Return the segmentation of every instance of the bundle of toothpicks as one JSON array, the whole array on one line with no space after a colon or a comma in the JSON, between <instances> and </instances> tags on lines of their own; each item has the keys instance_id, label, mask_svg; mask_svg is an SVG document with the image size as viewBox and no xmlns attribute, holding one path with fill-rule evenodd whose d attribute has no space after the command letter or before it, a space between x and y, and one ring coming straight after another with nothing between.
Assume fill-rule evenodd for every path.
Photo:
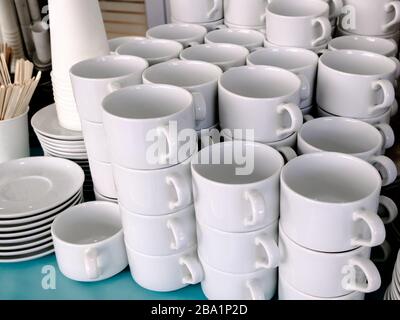
<instances>
[{"instance_id":1,"label":"bundle of toothpicks","mask_svg":"<svg viewBox=\"0 0 400 320\"><path fill-rule=\"evenodd\" d=\"M33 75L34 65L29 61L23 59L17 60L16 65L14 79L12 81L9 69L9 65L12 53L8 45L0 44L0 120L8 120L20 116L26 112L33 95L37 87L41 77L41 73L40 70L34 78Z\"/></svg>"}]
</instances>

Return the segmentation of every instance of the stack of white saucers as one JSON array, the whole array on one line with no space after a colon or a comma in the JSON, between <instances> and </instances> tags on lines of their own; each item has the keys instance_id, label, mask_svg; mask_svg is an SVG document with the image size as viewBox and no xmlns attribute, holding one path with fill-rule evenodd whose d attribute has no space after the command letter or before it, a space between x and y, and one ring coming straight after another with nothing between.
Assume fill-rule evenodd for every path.
<instances>
[{"instance_id":1,"label":"stack of white saucers","mask_svg":"<svg viewBox=\"0 0 400 320\"><path fill-rule=\"evenodd\" d=\"M396 264L393 273L393 277L392 282L388 288L385 295L384 299L387 300L400 300L400 250L399 252Z\"/></svg>"},{"instance_id":2,"label":"stack of white saucers","mask_svg":"<svg viewBox=\"0 0 400 320\"><path fill-rule=\"evenodd\" d=\"M82 187L84 180L84 175L80 167L68 160L45 157L34 157L11 161L0 165L0 262L15 262L31 260L50 254L54 251L50 230L52 222L58 214L82 201Z\"/></svg>"},{"instance_id":3,"label":"stack of white saucers","mask_svg":"<svg viewBox=\"0 0 400 320\"><path fill-rule=\"evenodd\" d=\"M81 167L85 174L85 182L83 186L83 191L86 193L93 193L93 184L88 161L88 158L82 132L69 130L61 127L58 121L55 105L53 104L42 109L34 115L31 121L32 126L39 140L45 155L50 157L63 158L73 161Z\"/></svg>"}]
</instances>

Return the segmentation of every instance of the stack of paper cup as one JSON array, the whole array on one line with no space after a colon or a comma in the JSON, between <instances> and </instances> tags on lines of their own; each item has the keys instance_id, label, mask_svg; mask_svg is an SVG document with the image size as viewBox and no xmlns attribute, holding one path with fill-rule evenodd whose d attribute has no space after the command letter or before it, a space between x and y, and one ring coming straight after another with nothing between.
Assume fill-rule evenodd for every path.
<instances>
[{"instance_id":1,"label":"stack of paper cup","mask_svg":"<svg viewBox=\"0 0 400 320\"><path fill-rule=\"evenodd\" d=\"M96 0L88 0L84 1L76 0L49 0L49 10L51 25L50 24L52 58L53 66L52 79L54 91L54 96L60 125L68 129L79 131L81 130L81 125L74 98L69 75L69 71L72 65L80 61L109 54L109 47L98 1Z\"/></svg>"}]
</instances>

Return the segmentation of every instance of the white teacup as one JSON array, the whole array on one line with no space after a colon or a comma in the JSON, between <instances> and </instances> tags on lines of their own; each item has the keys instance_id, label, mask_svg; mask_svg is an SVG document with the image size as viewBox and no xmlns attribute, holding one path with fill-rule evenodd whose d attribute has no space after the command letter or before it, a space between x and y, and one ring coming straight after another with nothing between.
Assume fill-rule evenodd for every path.
<instances>
[{"instance_id":1,"label":"white teacup","mask_svg":"<svg viewBox=\"0 0 400 320\"><path fill-rule=\"evenodd\" d=\"M190 205L193 201L191 183L191 170L190 165L192 157L183 162L171 167L155 170L138 170L128 169L115 164L113 166L114 178L121 205L131 212L149 216L157 216L169 214L181 210ZM157 195L157 201L153 201L149 198L152 194Z\"/></svg>"},{"instance_id":2,"label":"white teacup","mask_svg":"<svg viewBox=\"0 0 400 320\"><path fill-rule=\"evenodd\" d=\"M193 1L183 0L170 0L170 4L171 16L176 20L188 23L201 23L214 21L222 19L224 15L223 10L223 0L197 0Z\"/></svg>"},{"instance_id":3,"label":"white teacup","mask_svg":"<svg viewBox=\"0 0 400 320\"><path fill-rule=\"evenodd\" d=\"M106 96L114 91L127 86L141 84L142 82L141 76L144 70L148 67L148 63L143 59L139 57L127 56L119 56L111 55L83 61L76 64L70 70L71 81L80 117L85 120L93 122L102 123L102 112L101 103Z\"/></svg>"},{"instance_id":4,"label":"white teacup","mask_svg":"<svg viewBox=\"0 0 400 320\"><path fill-rule=\"evenodd\" d=\"M327 42L331 35L331 24L329 18L329 5L323 1L317 0L304 0L300 1L286 0L280 0L278 1L272 1L267 5L266 14L266 38L271 42L280 46L286 46L306 48L310 48L315 47Z\"/></svg>"},{"instance_id":5,"label":"white teacup","mask_svg":"<svg viewBox=\"0 0 400 320\"><path fill-rule=\"evenodd\" d=\"M246 61L246 57L248 56L249 52L245 47L233 44L217 43L212 44L205 44L191 47L186 49L181 52L180 57L183 60L192 60L203 61L211 63L216 65L221 68L225 72L231 68L245 65Z\"/></svg>"},{"instance_id":6,"label":"white teacup","mask_svg":"<svg viewBox=\"0 0 400 320\"><path fill-rule=\"evenodd\" d=\"M147 37L151 39L159 39L174 40L182 44L184 48L191 46L200 44L204 43L204 38L207 32L206 28L202 26L194 24L178 23L172 23L170 24L159 25L149 29L146 34Z\"/></svg>"},{"instance_id":7,"label":"white teacup","mask_svg":"<svg viewBox=\"0 0 400 320\"><path fill-rule=\"evenodd\" d=\"M299 106L301 98L307 99L311 91L303 89L299 77L286 70L274 67L266 66L245 66L232 69L226 72L220 77L219 84L219 108L221 129L230 129L234 133L233 138L238 139L237 132L244 131L248 129L254 130L254 140L261 142L272 142L284 139L297 132L303 122L303 116Z\"/></svg>"},{"instance_id":8,"label":"white teacup","mask_svg":"<svg viewBox=\"0 0 400 320\"><path fill-rule=\"evenodd\" d=\"M265 26L265 10L268 0L254 0L250 1L246 0L224 0L224 7L225 21L232 24L250 27L258 27Z\"/></svg>"},{"instance_id":9,"label":"white teacup","mask_svg":"<svg viewBox=\"0 0 400 320\"><path fill-rule=\"evenodd\" d=\"M233 274L220 271L208 264L200 257L201 262L204 270L204 279L201 285L205 296L210 300L268 300L274 297L277 287L277 269L265 270L260 270L254 273L240 274Z\"/></svg>"},{"instance_id":10,"label":"white teacup","mask_svg":"<svg viewBox=\"0 0 400 320\"><path fill-rule=\"evenodd\" d=\"M397 56L398 48L397 43L393 40L376 37L363 36L353 35L348 36L343 36L335 38L328 43L328 49L333 51L342 50L358 50L371 52L391 57Z\"/></svg>"},{"instance_id":11,"label":"white teacup","mask_svg":"<svg viewBox=\"0 0 400 320\"><path fill-rule=\"evenodd\" d=\"M111 277L125 269L128 264L120 215L118 205L106 202L93 202L81 204L68 209L59 215L54 221L51 229L58 266L63 274L69 278L78 281L100 281Z\"/></svg>"},{"instance_id":12,"label":"white teacup","mask_svg":"<svg viewBox=\"0 0 400 320\"><path fill-rule=\"evenodd\" d=\"M91 174L93 181L94 186L97 191L104 196L111 198L117 198L117 192L116 187L114 182L113 169L111 163L104 162L98 161L93 158L90 158L89 161Z\"/></svg>"},{"instance_id":13,"label":"white teacup","mask_svg":"<svg viewBox=\"0 0 400 320\"><path fill-rule=\"evenodd\" d=\"M397 77L398 69L398 64L390 58L378 54L362 51L341 50L337 51L327 51L321 57L319 62L317 92L317 104L326 111L333 114L345 117L358 118L367 118L381 115L390 109L394 102L395 98L394 84Z\"/></svg>"},{"instance_id":14,"label":"white teacup","mask_svg":"<svg viewBox=\"0 0 400 320\"><path fill-rule=\"evenodd\" d=\"M152 85L148 84L125 88L115 92L106 97L103 102L103 117L106 134L112 160L114 164L127 168L141 170L149 170L165 168L183 162L196 150L195 117L192 95L184 89L168 85ZM190 146L180 136L185 133L192 135Z\"/></svg>"},{"instance_id":15,"label":"white teacup","mask_svg":"<svg viewBox=\"0 0 400 320\"><path fill-rule=\"evenodd\" d=\"M192 163L193 189L196 215L202 223L221 231L230 232L250 232L268 226L279 218L279 175L284 163L282 156L272 148L258 143L241 141L233 141L214 144L203 149L197 154Z\"/></svg>"},{"instance_id":16,"label":"white teacup","mask_svg":"<svg viewBox=\"0 0 400 320\"><path fill-rule=\"evenodd\" d=\"M236 274L250 273L265 269L274 269L278 267L280 258L279 248L277 244L278 236L278 221L264 228L253 232L237 233L227 233L208 226L197 220L197 228L198 252L204 262L216 269L224 272Z\"/></svg>"},{"instance_id":17,"label":"white teacup","mask_svg":"<svg viewBox=\"0 0 400 320\"><path fill-rule=\"evenodd\" d=\"M158 216L146 216L130 212L120 205L123 227L127 246L140 253L152 256L163 256L174 255L182 251L190 248L196 245L196 225L195 214L193 204L182 210L168 215Z\"/></svg>"},{"instance_id":18,"label":"white teacup","mask_svg":"<svg viewBox=\"0 0 400 320\"><path fill-rule=\"evenodd\" d=\"M144 288L152 291L165 292L175 291L183 288L189 285L196 284L202 281L204 277L203 270L197 256L196 247L193 247L174 255L164 256L151 256L142 254L135 251L127 246L127 251L131 273L135 281Z\"/></svg>"},{"instance_id":19,"label":"white teacup","mask_svg":"<svg viewBox=\"0 0 400 320\"><path fill-rule=\"evenodd\" d=\"M247 65L262 65L279 67L290 71L299 76L302 82L302 86L304 91L309 93L306 98L301 100L300 108L308 107L312 104L314 93L316 78L318 63L319 59L317 54L309 50L298 48L274 47L276 48L266 48L258 50L250 54L247 58Z\"/></svg>"},{"instance_id":20,"label":"white teacup","mask_svg":"<svg viewBox=\"0 0 400 320\"><path fill-rule=\"evenodd\" d=\"M377 168L383 178L382 184L385 186L394 182L397 177L397 171L396 166L392 160L382 155L385 151L394 145L395 139L393 130L388 124L378 124L375 127L359 120L337 117L325 117L312 120L303 125L298 134L298 150L300 154L306 154L320 152L336 152L349 154L369 162Z\"/></svg>"},{"instance_id":21,"label":"white teacup","mask_svg":"<svg viewBox=\"0 0 400 320\"><path fill-rule=\"evenodd\" d=\"M151 65L157 64L163 62L179 57L180 52L183 50L183 46L179 42L171 40L157 39L145 39L141 40L137 40L130 42L124 44L117 48L116 52L118 55L122 55L137 56L145 59Z\"/></svg>"},{"instance_id":22,"label":"white teacup","mask_svg":"<svg viewBox=\"0 0 400 320\"><path fill-rule=\"evenodd\" d=\"M281 225L279 235L279 246L281 254L281 259L279 273L291 286L308 295L324 298L331 298L343 296L355 292L370 293L379 289L381 285L381 280L379 272L376 267L370 259L371 248L365 247L360 247L354 250L336 253L330 253L314 251L299 245L290 239L285 232Z\"/></svg>"},{"instance_id":23,"label":"white teacup","mask_svg":"<svg viewBox=\"0 0 400 320\"><path fill-rule=\"evenodd\" d=\"M398 29L400 22L400 2L396 0L344 0L345 9L347 8L340 17L339 22L339 26L343 29L352 33L360 35L378 35L378 36L394 32Z\"/></svg>"},{"instance_id":24,"label":"white teacup","mask_svg":"<svg viewBox=\"0 0 400 320\"><path fill-rule=\"evenodd\" d=\"M205 43L227 43L239 45L246 47L250 51L263 46L264 36L261 32L255 30L245 29L234 29L224 28L222 29L213 31L208 33L205 38Z\"/></svg>"},{"instance_id":25,"label":"white teacup","mask_svg":"<svg viewBox=\"0 0 400 320\"><path fill-rule=\"evenodd\" d=\"M90 122L83 119L81 119L82 129L84 136L85 145L87 152L89 158L102 162L111 163L111 160L107 143L106 135L103 123Z\"/></svg>"},{"instance_id":26,"label":"white teacup","mask_svg":"<svg viewBox=\"0 0 400 320\"><path fill-rule=\"evenodd\" d=\"M378 172L373 166L361 159L348 155L337 153L324 152L304 155L290 161L284 168L281 175L281 225L289 237L299 245L314 250L324 252L339 252L351 250L360 246L372 247L383 243L386 234L382 219L377 214L380 203L389 213L389 217L397 216L397 209L392 200L380 196L382 180Z\"/></svg>"},{"instance_id":27,"label":"white teacup","mask_svg":"<svg viewBox=\"0 0 400 320\"><path fill-rule=\"evenodd\" d=\"M218 122L218 80L222 72L220 68L210 63L199 61L187 61L175 60L156 65L149 68L143 73L143 83L166 84L178 86L188 90L193 96L194 106L197 114L195 130L199 130L213 126Z\"/></svg>"},{"instance_id":28,"label":"white teacup","mask_svg":"<svg viewBox=\"0 0 400 320\"><path fill-rule=\"evenodd\" d=\"M122 37L113 38L109 40L108 39L108 43L110 48L110 52L114 54L117 49L117 48L125 44L126 43L139 40L139 41L145 39L144 37L136 36L124 36Z\"/></svg>"},{"instance_id":29,"label":"white teacup","mask_svg":"<svg viewBox=\"0 0 400 320\"><path fill-rule=\"evenodd\" d=\"M328 43L331 38L324 43L316 47L304 48L305 49L312 51L319 55L320 54L322 54L326 49L328 45ZM264 47L268 48L272 47L276 48L277 47L284 47L279 45L274 44L266 39L264 41Z\"/></svg>"}]
</instances>

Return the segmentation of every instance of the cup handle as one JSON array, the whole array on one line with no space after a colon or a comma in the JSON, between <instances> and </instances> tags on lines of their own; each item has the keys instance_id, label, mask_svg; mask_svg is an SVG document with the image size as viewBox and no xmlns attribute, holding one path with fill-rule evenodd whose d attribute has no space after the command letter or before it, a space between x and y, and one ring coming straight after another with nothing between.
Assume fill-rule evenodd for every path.
<instances>
[{"instance_id":1,"label":"cup handle","mask_svg":"<svg viewBox=\"0 0 400 320\"><path fill-rule=\"evenodd\" d=\"M289 162L294 159L298 156L296 152L293 148L289 147L281 147L277 148L277 150L285 159L287 164L288 161Z\"/></svg>"},{"instance_id":2,"label":"cup handle","mask_svg":"<svg viewBox=\"0 0 400 320\"><path fill-rule=\"evenodd\" d=\"M370 231L371 237L370 239L361 239L356 237L351 240L351 244L354 246L358 246L373 247L377 246L383 243L385 239L386 235L386 230L381 218L375 213L364 210L360 210L362 211L357 211L353 213L353 222L361 221L359 220L364 221L367 225Z\"/></svg>"},{"instance_id":3,"label":"cup handle","mask_svg":"<svg viewBox=\"0 0 400 320\"><path fill-rule=\"evenodd\" d=\"M195 116L195 120L198 121L202 121L206 119L207 113L207 105L205 100L202 94L197 92L192 92L192 94L194 102Z\"/></svg>"},{"instance_id":4,"label":"cup handle","mask_svg":"<svg viewBox=\"0 0 400 320\"><path fill-rule=\"evenodd\" d=\"M303 123L303 115L299 107L296 105L292 103L287 103L289 104L283 104L278 107L278 113L281 114L284 112L288 112L291 118L291 123L292 121L291 127L284 129L278 129L277 131L277 135L281 137L287 134L291 134L298 131L301 127Z\"/></svg>"},{"instance_id":5,"label":"cup handle","mask_svg":"<svg viewBox=\"0 0 400 320\"><path fill-rule=\"evenodd\" d=\"M378 270L374 264L371 260L363 257L355 257L349 259L347 267L354 269L354 267L360 268L366 277L368 283L358 283L354 273L350 278L344 277L342 282L342 286L345 290L352 291L367 293L373 292L379 289L381 285L381 280L380 275Z\"/></svg>"},{"instance_id":6,"label":"cup handle","mask_svg":"<svg viewBox=\"0 0 400 320\"><path fill-rule=\"evenodd\" d=\"M168 146L168 151L167 153L163 155L159 155L159 159L160 163L167 163L168 160L172 159L173 155L178 153L178 146L176 141L170 137L169 131L169 127L167 126L163 126L165 127L158 127L157 130L159 136L163 136L166 138Z\"/></svg>"},{"instance_id":7,"label":"cup handle","mask_svg":"<svg viewBox=\"0 0 400 320\"><path fill-rule=\"evenodd\" d=\"M100 268L98 264L98 252L96 248L89 248L85 251L84 262L85 268L88 278L93 280L98 278L101 274L101 272Z\"/></svg>"},{"instance_id":8,"label":"cup handle","mask_svg":"<svg viewBox=\"0 0 400 320\"><path fill-rule=\"evenodd\" d=\"M381 89L383 92L384 96L384 100L381 104L370 107L369 110L370 114L372 114L377 110L388 109L392 106L395 99L395 91L392 83L388 80L384 79L385 80L379 80L373 83L372 86L373 90L376 90L377 92Z\"/></svg>"},{"instance_id":9,"label":"cup handle","mask_svg":"<svg viewBox=\"0 0 400 320\"><path fill-rule=\"evenodd\" d=\"M301 101L303 101L309 99L312 92L311 85L309 81L304 75L300 74L295 74L300 78L301 82Z\"/></svg>"},{"instance_id":10,"label":"cup handle","mask_svg":"<svg viewBox=\"0 0 400 320\"><path fill-rule=\"evenodd\" d=\"M368 162L374 166L378 171L380 174L382 178L382 184L383 186L387 186L393 183L397 178L398 172L397 173L397 168L394 162L389 158L385 156L377 156L370 158Z\"/></svg>"},{"instance_id":11,"label":"cup handle","mask_svg":"<svg viewBox=\"0 0 400 320\"><path fill-rule=\"evenodd\" d=\"M171 231L173 240L171 241L170 248L173 250L181 250L186 245L187 241L187 239L185 233L182 229L180 224L178 220L171 219L167 221L167 228Z\"/></svg>"},{"instance_id":12,"label":"cup handle","mask_svg":"<svg viewBox=\"0 0 400 320\"><path fill-rule=\"evenodd\" d=\"M166 182L168 185L173 187L175 191L177 199L174 203L172 200L169 204L169 208L172 210L175 210L182 207L186 204L189 204L191 201L191 186L187 183L185 179L179 175L174 174L166 177Z\"/></svg>"},{"instance_id":13,"label":"cup handle","mask_svg":"<svg viewBox=\"0 0 400 320\"><path fill-rule=\"evenodd\" d=\"M184 284L195 285L202 281L204 278L204 272L202 267L199 261L196 257L191 257L187 256L189 257L184 257L180 258L179 263L181 266L185 266L189 272L189 274L184 276L183 275L182 282Z\"/></svg>"},{"instance_id":14,"label":"cup handle","mask_svg":"<svg viewBox=\"0 0 400 320\"><path fill-rule=\"evenodd\" d=\"M397 100L395 99L393 104L391 108L391 117L393 117L397 115L399 107L398 104Z\"/></svg>"},{"instance_id":15,"label":"cup handle","mask_svg":"<svg viewBox=\"0 0 400 320\"><path fill-rule=\"evenodd\" d=\"M336 17L340 15L343 7L344 5L343 0L334 0L332 1L333 5L334 16Z\"/></svg>"},{"instance_id":16,"label":"cup handle","mask_svg":"<svg viewBox=\"0 0 400 320\"><path fill-rule=\"evenodd\" d=\"M393 20L386 24L382 27L384 32L388 31L388 29L397 24L400 23L400 3L397 1L394 1L387 3L384 8L386 12L390 12L393 8L395 12L395 15L393 19Z\"/></svg>"},{"instance_id":17,"label":"cup handle","mask_svg":"<svg viewBox=\"0 0 400 320\"><path fill-rule=\"evenodd\" d=\"M380 196L379 202L381 206L385 208L388 213L388 218L382 218L383 223L385 224L389 224L391 223L397 218L398 214L398 210L397 206L393 200L385 196Z\"/></svg>"},{"instance_id":18,"label":"cup handle","mask_svg":"<svg viewBox=\"0 0 400 320\"><path fill-rule=\"evenodd\" d=\"M222 1L224 0L213 0L213 8L207 13L207 17L210 18L217 12L219 7L222 6Z\"/></svg>"},{"instance_id":19,"label":"cup handle","mask_svg":"<svg viewBox=\"0 0 400 320\"><path fill-rule=\"evenodd\" d=\"M254 280L248 280L246 284L246 285L250 292L251 299L254 300L265 300L265 295L261 287L256 279L252 279Z\"/></svg>"},{"instance_id":20,"label":"cup handle","mask_svg":"<svg viewBox=\"0 0 400 320\"><path fill-rule=\"evenodd\" d=\"M264 218L265 212L265 202L263 196L257 191L255 190L245 191L245 200L250 202L251 208L251 218L246 218L244 221L245 226L252 226L256 225Z\"/></svg>"},{"instance_id":21,"label":"cup handle","mask_svg":"<svg viewBox=\"0 0 400 320\"><path fill-rule=\"evenodd\" d=\"M318 17L312 21L312 25L313 27L319 24L320 25L322 29L322 33L320 37L312 41L311 46L314 47L318 46L327 41L331 36L331 32L332 28L331 29L331 24L328 18L324 17Z\"/></svg>"},{"instance_id":22,"label":"cup handle","mask_svg":"<svg viewBox=\"0 0 400 320\"><path fill-rule=\"evenodd\" d=\"M280 258L280 252L277 244L275 240L271 238L271 236L264 235L255 239L255 245L257 246L261 246L266 256L266 260L258 259L256 262L255 267L258 269L273 269L278 267L279 266Z\"/></svg>"},{"instance_id":23,"label":"cup handle","mask_svg":"<svg viewBox=\"0 0 400 320\"><path fill-rule=\"evenodd\" d=\"M395 141L395 137L394 132L390 125L384 123L382 124L376 124L375 126L381 134L383 138L383 150L389 149L390 148L394 146Z\"/></svg>"},{"instance_id":24,"label":"cup handle","mask_svg":"<svg viewBox=\"0 0 400 320\"><path fill-rule=\"evenodd\" d=\"M396 72L396 76L395 76L397 80L400 76L400 61L395 57L390 57L391 60L395 62L397 67Z\"/></svg>"}]
</instances>

